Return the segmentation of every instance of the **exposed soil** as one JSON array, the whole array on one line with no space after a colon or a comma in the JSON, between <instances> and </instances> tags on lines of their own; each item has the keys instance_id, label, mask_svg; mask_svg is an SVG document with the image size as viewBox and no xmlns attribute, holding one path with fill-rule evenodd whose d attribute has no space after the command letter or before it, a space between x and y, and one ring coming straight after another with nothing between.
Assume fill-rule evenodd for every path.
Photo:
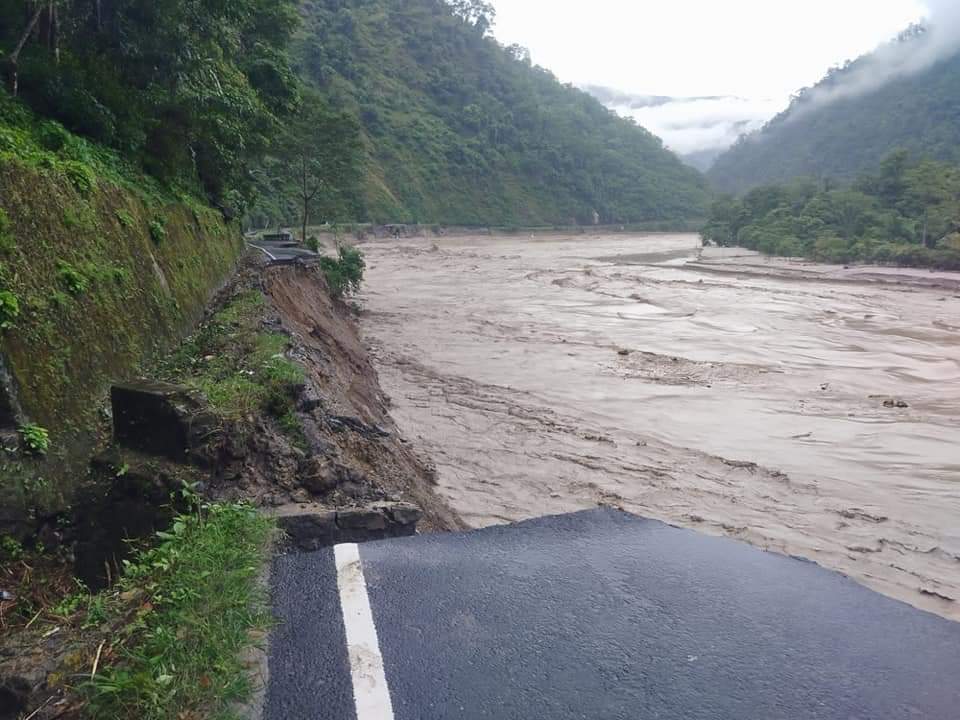
<instances>
[{"instance_id":1,"label":"exposed soil","mask_svg":"<svg viewBox=\"0 0 960 720\"><path fill-rule=\"evenodd\" d=\"M330 493L313 493L337 508L359 499L351 495L357 490L381 498L413 502L424 510L423 530L456 530L464 526L435 491L435 470L429 460L419 455L397 428L389 413L389 401L383 392L367 350L360 340L357 325L348 306L331 299L317 268L287 266L269 268L264 275L264 289L281 328L290 334L292 345L291 355L305 366L308 376L305 398L315 398L319 404L315 409L301 414L311 451L306 461L307 474L316 466L319 459L346 468L347 481L332 487ZM302 475L294 480L295 490L289 495L294 502L308 499L300 490L304 485ZM274 480L255 473L262 487L271 487ZM267 455L271 458L279 454L275 449Z\"/></svg>"}]
</instances>

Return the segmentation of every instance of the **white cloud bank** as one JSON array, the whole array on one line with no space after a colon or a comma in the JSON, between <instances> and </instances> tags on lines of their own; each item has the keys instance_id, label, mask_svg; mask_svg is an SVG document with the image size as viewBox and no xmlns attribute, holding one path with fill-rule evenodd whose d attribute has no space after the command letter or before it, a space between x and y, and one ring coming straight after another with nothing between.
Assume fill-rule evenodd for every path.
<instances>
[{"instance_id":1,"label":"white cloud bank","mask_svg":"<svg viewBox=\"0 0 960 720\"><path fill-rule=\"evenodd\" d=\"M816 88L805 95L804 112L837 100L866 94L879 89L889 82L924 72L940 61L948 58L960 51L960 0L926 0L927 12L924 22L925 30L921 36L909 42L891 43L879 47L869 56L860 60L835 84Z\"/></svg>"},{"instance_id":2,"label":"white cloud bank","mask_svg":"<svg viewBox=\"0 0 960 720\"><path fill-rule=\"evenodd\" d=\"M623 116L635 118L636 122L661 138L670 149L682 155L708 150L728 147L742 134L758 129L771 117L785 107L783 100L753 99L734 97L706 97L702 98L663 98L659 103L642 106L635 102L608 102L607 106Z\"/></svg>"}]
</instances>

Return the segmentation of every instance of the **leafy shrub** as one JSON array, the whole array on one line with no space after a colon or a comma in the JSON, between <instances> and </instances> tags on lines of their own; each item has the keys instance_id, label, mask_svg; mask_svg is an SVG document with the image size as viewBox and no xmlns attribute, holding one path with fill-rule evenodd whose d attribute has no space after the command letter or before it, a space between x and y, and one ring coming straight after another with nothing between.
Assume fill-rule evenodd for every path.
<instances>
[{"instance_id":1,"label":"leafy shrub","mask_svg":"<svg viewBox=\"0 0 960 720\"><path fill-rule=\"evenodd\" d=\"M134 218L127 210L120 209L115 212L115 216L120 225L125 228L129 228L133 226L135 222Z\"/></svg>"},{"instance_id":2,"label":"leafy shrub","mask_svg":"<svg viewBox=\"0 0 960 720\"><path fill-rule=\"evenodd\" d=\"M306 240L305 244L308 249L314 252L319 252L319 239L315 236L311 236Z\"/></svg>"},{"instance_id":3,"label":"leafy shrub","mask_svg":"<svg viewBox=\"0 0 960 720\"><path fill-rule=\"evenodd\" d=\"M51 121L44 121L38 126L35 134L40 145L45 149L52 152L58 152L66 145L70 137L68 132L58 123Z\"/></svg>"},{"instance_id":4,"label":"leafy shrub","mask_svg":"<svg viewBox=\"0 0 960 720\"><path fill-rule=\"evenodd\" d=\"M3 209L0 209L0 253L10 253L16 246L16 242L12 232L12 224Z\"/></svg>"},{"instance_id":5,"label":"leafy shrub","mask_svg":"<svg viewBox=\"0 0 960 720\"><path fill-rule=\"evenodd\" d=\"M20 313L20 305L18 296L12 292L7 290L0 290L0 330L5 330L10 328Z\"/></svg>"},{"instance_id":6,"label":"leafy shrub","mask_svg":"<svg viewBox=\"0 0 960 720\"><path fill-rule=\"evenodd\" d=\"M78 192L83 195L88 195L96 188L96 176L93 170L87 165L83 163L74 161L69 161L62 164L62 168L64 173Z\"/></svg>"},{"instance_id":7,"label":"leafy shrub","mask_svg":"<svg viewBox=\"0 0 960 720\"><path fill-rule=\"evenodd\" d=\"M338 252L338 258L325 257L321 258L320 266L332 294L334 298L341 298L348 294L358 292L364 276L365 262L362 252L357 248L341 246Z\"/></svg>"},{"instance_id":8,"label":"leafy shrub","mask_svg":"<svg viewBox=\"0 0 960 720\"><path fill-rule=\"evenodd\" d=\"M11 128L0 126L0 152L15 152L19 147L22 135Z\"/></svg>"},{"instance_id":9,"label":"leafy shrub","mask_svg":"<svg viewBox=\"0 0 960 720\"><path fill-rule=\"evenodd\" d=\"M86 291L89 286L89 279L77 269L68 263L61 261L58 267L58 278L66 287L69 293L75 296L79 295Z\"/></svg>"},{"instance_id":10,"label":"leafy shrub","mask_svg":"<svg viewBox=\"0 0 960 720\"><path fill-rule=\"evenodd\" d=\"M160 246L166 238L167 233L166 232L165 221L161 218L155 218L148 223L150 236L155 245Z\"/></svg>"},{"instance_id":11,"label":"leafy shrub","mask_svg":"<svg viewBox=\"0 0 960 720\"><path fill-rule=\"evenodd\" d=\"M24 447L27 452L32 455L41 456L46 454L49 448L50 442L48 431L44 428L34 424L27 424L19 426L19 433Z\"/></svg>"},{"instance_id":12,"label":"leafy shrub","mask_svg":"<svg viewBox=\"0 0 960 720\"><path fill-rule=\"evenodd\" d=\"M18 561L24 554L24 549L21 543L15 538L9 535L5 535L0 538L0 558L6 561Z\"/></svg>"}]
</instances>

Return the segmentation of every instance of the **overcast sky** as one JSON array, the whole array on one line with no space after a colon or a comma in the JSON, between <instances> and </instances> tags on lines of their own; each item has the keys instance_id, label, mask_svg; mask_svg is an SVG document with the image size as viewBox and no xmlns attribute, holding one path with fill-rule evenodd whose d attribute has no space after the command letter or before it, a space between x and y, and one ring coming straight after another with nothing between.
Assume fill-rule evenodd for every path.
<instances>
[{"instance_id":1,"label":"overcast sky","mask_svg":"<svg viewBox=\"0 0 960 720\"><path fill-rule=\"evenodd\" d=\"M668 95L734 95L753 98L788 97L794 91L819 79L830 66L867 52L925 14L924 0L590 0L493 0L497 11L496 35L503 43L520 43L531 50L535 62L551 69L565 82L601 84L632 92Z\"/></svg>"},{"instance_id":2,"label":"overcast sky","mask_svg":"<svg viewBox=\"0 0 960 720\"><path fill-rule=\"evenodd\" d=\"M817 82L831 66L869 51L927 14L927 3L943 0L590 0L492 0L497 10L496 37L505 44L519 43L531 50L533 61L553 71L563 81L580 85L597 84L632 93L677 96L734 96L742 99L739 103L689 105L685 108L647 109L634 114L640 122L664 138L671 147L683 153L732 142L744 127L752 129L786 106L792 92ZM729 122L711 126L708 132L692 113L703 112L712 117L729 116Z\"/></svg>"}]
</instances>

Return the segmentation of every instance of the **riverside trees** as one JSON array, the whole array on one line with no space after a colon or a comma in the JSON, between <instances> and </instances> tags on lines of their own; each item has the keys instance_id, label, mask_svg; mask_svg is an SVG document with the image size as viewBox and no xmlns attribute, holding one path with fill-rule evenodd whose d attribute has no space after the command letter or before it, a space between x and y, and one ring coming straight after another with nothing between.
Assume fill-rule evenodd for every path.
<instances>
[{"instance_id":1,"label":"riverside trees","mask_svg":"<svg viewBox=\"0 0 960 720\"><path fill-rule=\"evenodd\" d=\"M882 162L876 172L862 175L850 185L799 179L789 184L762 186L738 198L730 196L720 198L713 205L709 221L703 231L704 238L723 246L737 245L776 255L801 256L831 262L869 261L960 270L960 169L953 165L928 160L913 161L905 151L895 151Z\"/></svg>"}]
</instances>

